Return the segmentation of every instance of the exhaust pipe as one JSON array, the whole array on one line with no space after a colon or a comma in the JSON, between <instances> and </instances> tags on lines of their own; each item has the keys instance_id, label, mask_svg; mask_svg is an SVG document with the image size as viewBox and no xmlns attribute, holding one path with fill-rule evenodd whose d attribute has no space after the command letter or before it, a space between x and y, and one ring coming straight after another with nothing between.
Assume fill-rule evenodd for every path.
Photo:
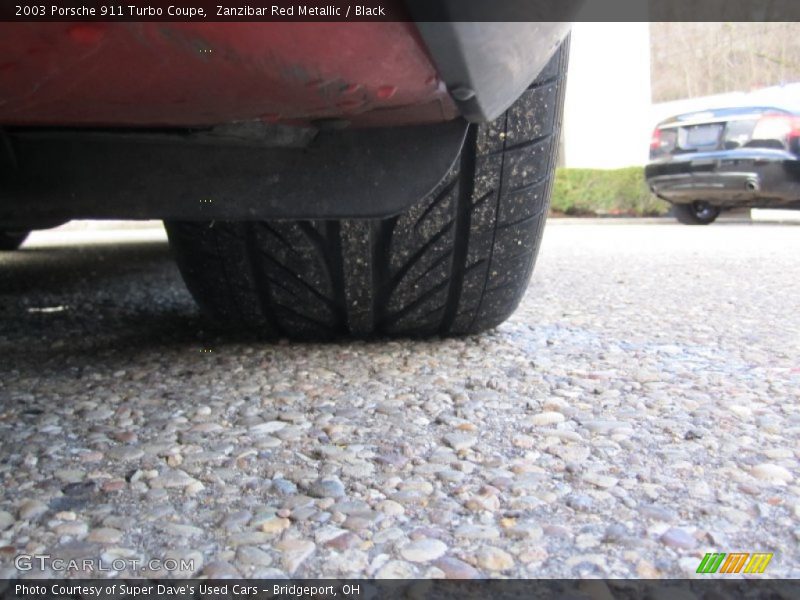
<instances>
[{"instance_id":1,"label":"exhaust pipe","mask_svg":"<svg viewBox=\"0 0 800 600\"><path fill-rule=\"evenodd\" d=\"M757 178L748 178L745 183L745 190L752 192L757 192L760 190L760 186L759 182Z\"/></svg>"}]
</instances>

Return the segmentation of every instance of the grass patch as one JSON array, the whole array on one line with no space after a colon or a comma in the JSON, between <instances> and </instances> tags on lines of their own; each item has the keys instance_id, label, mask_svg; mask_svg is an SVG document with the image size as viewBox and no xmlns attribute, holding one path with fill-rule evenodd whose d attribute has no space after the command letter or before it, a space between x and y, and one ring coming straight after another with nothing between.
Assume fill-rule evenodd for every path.
<instances>
[{"instance_id":1,"label":"grass patch","mask_svg":"<svg viewBox=\"0 0 800 600\"><path fill-rule=\"evenodd\" d=\"M595 169L557 168L551 203L551 214L577 216L611 215L630 216L658 216L668 213L669 204L659 199L650 192L644 178L644 172L640 166L609 170Z\"/></svg>"}]
</instances>

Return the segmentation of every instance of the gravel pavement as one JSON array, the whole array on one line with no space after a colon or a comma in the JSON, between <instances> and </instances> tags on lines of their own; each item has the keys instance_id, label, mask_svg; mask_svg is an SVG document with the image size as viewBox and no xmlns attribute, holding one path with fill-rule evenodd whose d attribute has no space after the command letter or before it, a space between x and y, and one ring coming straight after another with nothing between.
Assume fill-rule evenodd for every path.
<instances>
[{"instance_id":1,"label":"gravel pavement","mask_svg":"<svg viewBox=\"0 0 800 600\"><path fill-rule=\"evenodd\" d=\"M186 559L195 565L170 574L219 576L516 577L678 577L693 574L704 552L774 552L765 576L800 578L800 227L736 222L701 227L616 221L550 221L529 293L514 318L490 334L462 339L335 344L262 344L220 337L200 318L173 265L161 231L137 230L125 245L91 244L98 232L38 233L21 252L0 254L0 577L57 575L52 568L16 571L16 555L46 553L63 558ZM126 567L123 575L168 575L156 565L147 571Z\"/></svg>"}]
</instances>

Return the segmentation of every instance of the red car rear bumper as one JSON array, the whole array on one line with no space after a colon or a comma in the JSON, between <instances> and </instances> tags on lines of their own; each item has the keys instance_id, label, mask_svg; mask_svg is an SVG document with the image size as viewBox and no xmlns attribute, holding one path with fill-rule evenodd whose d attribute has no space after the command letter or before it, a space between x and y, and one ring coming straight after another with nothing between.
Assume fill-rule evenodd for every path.
<instances>
[{"instance_id":1,"label":"red car rear bumper","mask_svg":"<svg viewBox=\"0 0 800 600\"><path fill-rule=\"evenodd\" d=\"M257 120L268 122L300 123L327 118L341 118L358 125L390 125L437 122L453 119L459 114L412 23L393 22L349 23L6 23L0 24L0 126L189 127Z\"/></svg>"}]
</instances>

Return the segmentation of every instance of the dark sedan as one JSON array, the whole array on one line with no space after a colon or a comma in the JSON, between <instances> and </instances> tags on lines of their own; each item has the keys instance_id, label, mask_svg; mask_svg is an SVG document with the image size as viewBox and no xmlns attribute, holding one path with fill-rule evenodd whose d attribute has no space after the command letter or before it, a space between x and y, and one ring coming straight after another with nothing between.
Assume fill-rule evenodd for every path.
<instances>
[{"instance_id":1,"label":"dark sedan","mask_svg":"<svg viewBox=\"0 0 800 600\"><path fill-rule=\"evenodd\" d=\"M777 105L754 105L715 109L684 114L664 120L654 129L650 151L650 162L644 171L652 193L673 204L673 211L679 222L687 224L709 224L717 218L721 211L737 207L782 208L800 208L800 106L791 107Z\"/></svg>"}]
</instances>

